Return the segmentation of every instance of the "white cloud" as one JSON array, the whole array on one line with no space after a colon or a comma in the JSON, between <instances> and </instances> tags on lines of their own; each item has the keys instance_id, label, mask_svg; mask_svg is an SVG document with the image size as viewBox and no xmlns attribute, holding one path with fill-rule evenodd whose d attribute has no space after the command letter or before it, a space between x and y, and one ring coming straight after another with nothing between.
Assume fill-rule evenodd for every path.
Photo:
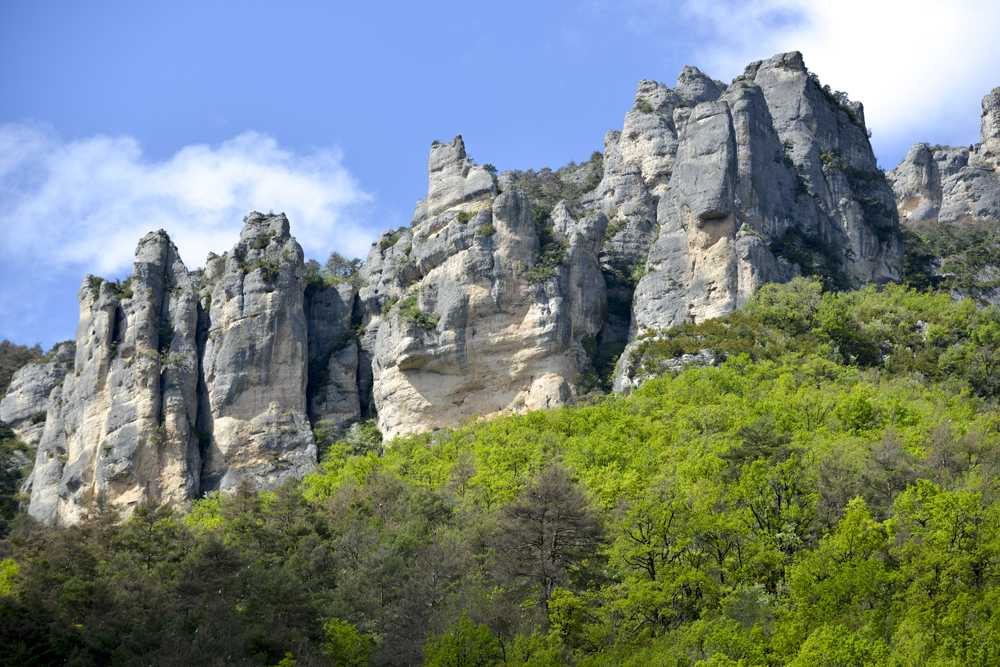
<instances>
[{"instance_id":1,"label":"white cloud","mask_svg":"<svg viewBox=\"0 0 1000 667\"><path fill-rule=\"evenodd\" d=\"M671 40L684 39L693 47L687 64L694 64L713 77L727 80L740 73L747 63L794 49L803 52L808 67L825 82L864 103L867 123L873 129L876 152L886 152L890 161L902 156L908 146L919 141L961 144L979 141L980 99L1000 83L1000 40L989 39L990 26L1000 25L1000 4L993 0L953 0L947 3L928 0L681 0L633 0L630 24L650 36L654 26Z\"/></svg>"},{"instance_id":2,"label":"white cloud","mask_svg":"<svg viewBox=\"0 0 1000 667\"><path fill-rule=\"evenodd\" d=\"M364 257L375 234L364 225L364 212L371 199L343 165L340 151L322 148L303 155L280 147L273 138L250 131L218 146L194 145L161 162L144 159L140 145L134 138L97 136L74 142L62 142L49 127L25 124L0 125L0 220L4 220L4 241L0 248L6 274L14 264L28 271L46 269L74 274L77 281L85 272L119 275L129 272L138 240L149 231L164 228L177 245L188 267L202 266L208 251L227 251L237 240L244 215L252 210L285 212L307 255L323 259L334 249L351 256Z\"/></svg>"}]
</instances>

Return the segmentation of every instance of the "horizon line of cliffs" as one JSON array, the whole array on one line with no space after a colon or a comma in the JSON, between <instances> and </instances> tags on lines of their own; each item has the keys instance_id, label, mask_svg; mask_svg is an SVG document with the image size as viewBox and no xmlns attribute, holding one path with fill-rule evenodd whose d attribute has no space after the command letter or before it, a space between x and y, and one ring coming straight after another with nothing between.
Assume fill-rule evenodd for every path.
<instances>
[{"instance_id":1,"label":"horizon line of cliffs","mask_svg":"<svg viewBox=\"0 0 1000 667\"><path fill-rule=\"evenodd\" d=\"M617 391L639 384L622 351L647 332L724 315L742 306L758 286L819 272L843 289L900 279L903 260L896 201L911 215L926 202L948 212L966 202L965 215L997 217L1000 209L977 208L1000 166L1000 87L984 100L983 142L962 154L964 165L915 152L886 179L875 164L861 104L823 88L795 51L752 64L728 86L686 66L674 86L642 80L621 131L607 132L603 159L555 172L563 199L543 205L537 185L520 172L495 173L467 158L462 137L430 147L428 190L409 227L384 233L376 240L356 280L309 283L303 253L284 215L249 214L236 246L221 256L210 254L204 271L188 271L165 231L152 232L140 240L131 278L122 285L87 276L82 283L75 350L65 345L48 362L21 368L0 405L0 418L36 448L34 468L22 491L30 497L28 513L41 521L71 524L83 519L100 500L128 510L147 499L179 505L213 490L231 491L244 479L259 489L307 474L318 462L313 427L339 431L371 415L387 438L449 426L475 416L565 405L578 393L580 378L600 360L621 356L613 375Z\"/></svg>"}]
</instances>

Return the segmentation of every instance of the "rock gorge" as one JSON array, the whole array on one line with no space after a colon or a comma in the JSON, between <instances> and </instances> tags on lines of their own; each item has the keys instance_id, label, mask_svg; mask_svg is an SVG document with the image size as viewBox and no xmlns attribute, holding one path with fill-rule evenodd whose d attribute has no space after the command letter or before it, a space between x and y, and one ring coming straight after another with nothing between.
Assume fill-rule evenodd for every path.
<instances>
[{"instance_id":1,"label":"rock gorge","mask_svg":"<svg viewBox=\"0 0 1000 667\"><path fill-rule=\"evenodd\" d=\"M740 307L759 285L819 273L841 290L901 279L903 256L896 202L911 216L928 202L944 211L952 177L979 184L1000 156L996 89L975 160L915 149L887 180L876 165L861 106L822 87L796 51L752 64L728 86L686 66L674 86L642 80L621 129L606 133L604 155L549 175L568 193L558 201L540 201L524 172L496 172L468 158L462 137L430 147L428 196L417 203L411 225L381 234L355 278L310 284L304 257L284 215L248 214L236 246L219 257L210 253L204 271L188 271L164 230L141 239L130 280L122 285L86 276L79 292L80 316L75 350L65 345L46 363L20 369L0 406L0 418L37 446L34 468L25 486L31 516L44 521L74 524L103 501L128 509L147 498L176 505L214 490L230 491L243 479L260 488L305 475L317 461L316 428L342 433L363 418L374 417L386 438L445 427L479 416L572 403L596 365L603 362L619 391L641 382L628 362L630 346L661 329L724 315Z\"/></svg>"}]
</instances>

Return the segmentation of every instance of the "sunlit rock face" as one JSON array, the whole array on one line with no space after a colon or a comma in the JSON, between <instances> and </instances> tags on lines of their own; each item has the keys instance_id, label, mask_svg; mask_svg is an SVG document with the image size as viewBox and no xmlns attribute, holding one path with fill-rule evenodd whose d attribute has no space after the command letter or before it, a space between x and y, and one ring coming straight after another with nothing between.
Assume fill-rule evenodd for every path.
<instances>
[{"instance_id":1,"label":"sunlit rock face","mask_svg":"<svg viewBox=\"0 0 1000 667\"><path fill-rule=\"evenodd\" d=\"M373 397L380 427L387 437L454 424L471 417L502 411L519 411L561 405L573 395L575 379L586 362L580 340L599 331L605 309L604 282L596 259L607 221L603 213L576 220L563 207L554 213L553 232L564 246L562 262L540 273L540 242L527 195L515 188L499 194L489 174L469 167L460 136L450 144L431 147L429 198L419 203L412 227L395 236L384 235L371 251L363 275L369 284L359 292L367 329L363 344L370 355L374 390Z\"/></svg>"},{"instance_id":2,"label":"sunlit rock face","mask_svg":"<svg viewBox=\"0 0 1000 667\"><path fill-rule=\"evenodd\" d=\"M84 517L99 500L128 509L148 498L167 503L180 503L198 494L201 459L196 429L199 356L197 342L198 304L197 285L180 260L175 247L163 230L146 235L139 243L130 284L118 289L112 283L88 276L79 290L80 315L74 366L51 396L51 406L26 490L30 492L29 514L40 520L73 523Z\"/></svg>"},{"instance_id":3,"label":"sunlit rock face","mask_svg":"<svg viewBox=\"0 0 1000 667\"><path fill-rule=\"evenodd\" d=\"M967 147L945 147L919 143L913 146L899 165L885 176L891 185L901 219L907 223L934 221L949 223L1000 220L1000 141L1000 88L996 88L983 98L980 143Z\"/></svg>"},{"instance_id":4,"label":"sunlit rock face","mask_svg":"<svg viewBox=\"0 0 1000 667\"><path fill-rule=\"evenodd\" d=\"M220 261L216 259L207 276L211 290L207 334L202 357L204 385L199 422L208 442L202 475L204 490L232 491L240 480L247 479L260 489L292 477L301 477L316 464L315 442L306 411L308 336L304 306L303 251L289 232L289 223L285 216L253 214L247 217L239 242Z\"/></svg>"},{"instance_id":5,"label":"sunlit rock face","mask_svg":"<svg viewBox=\"0 0 1000 667\"><path fill-rule=\"evenodd\" d=\"M642 80L621 128L605 134L605 154L565 173L542 209L530 184L472 161L460 136L430 148L427 197L417 203L411 224L380 235L359 274L338 283L308 272L285 215L249 214L236 245L222 256L210 254L204 271L187 271L165 232L150 233L140 242L130 284L118 285L88 276L80 291L80 317L74 363L63 357L21 372L0 407L20 432L38 440L35 469L25 488L33 517L73 524L104 501L128 510L147 499L180 505L210 490L229 491L244 480L261 489L307 474L318 459L314 430L336 438L361 419L375 417L386 438L426 431L479 416L559 406L573 401L601 357L609 370L619 354L615 388L633 386L627 346L641 333L731 313L762 284L819 272L841 289L900 279L902 256L893 191L878 169L868 139L862 107L822 88L796 52L753 63L729 86L686 66L674 86ZM945 215L948 192L965 187L964 202L980 196L998 156L995 92L985 103L983 143L973 151L953 151L944 157L921 147L893 182L907 198L911 218L929 200Z\"/></svg>"},{"instance_id":6,"label":"sunlit rock face","mask_svg":"<svg viewBox=\"0 0 1000 667\"><path fill-rule=\"evenodd\" d=\"M165 231L150 233L139 242L130 282L121 286L87 275L79 292L80 312L74 365L47 399L47 414L32 473L23 490L30 495L29 513L41 521L69 524L82 520L101 501L128 511L148 499L178 506L210 489L230 490L243 478L261 487L303 474L316 463L315 443L305 411L306 326L303 309L302 250L289 235L285 216L249 215L239 243L224 258L213 257L207 272L189 273Z\"/></svg>"}]
</instances>

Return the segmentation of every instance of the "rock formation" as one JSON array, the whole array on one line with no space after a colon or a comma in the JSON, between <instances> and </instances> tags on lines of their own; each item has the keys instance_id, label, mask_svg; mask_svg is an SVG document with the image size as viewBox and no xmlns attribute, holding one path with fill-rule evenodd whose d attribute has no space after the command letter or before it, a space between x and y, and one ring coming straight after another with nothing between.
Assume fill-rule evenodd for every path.
<instances>
[{"instance_id":1,"label":"rock formation","mask_svg":"<svg viewBox=\"0 0 1000 667\"><path fill-rule=\"evenodd\" d=\"M139 242L131 279L120 285L87 275L79 292L80 314L73 368L48 395L45 425L25 492L30 494L29 514L40 520L75 523L102 500L127 510L145 499L180 504L210 489L231 490L241 478L263 486L305 472L315 464L315 443L305 411L306 328L303 307L302 250L289 235L285 216L249 216L239 243L226 257L213 259L205 276L187 271L165 231L150 233ZM63 362L57 356L55 363L18 372L16 391L3 399L3 413L24 413L22 395L42 393Z\"/></svg>"},{"instance_id":2,"label":"rock formation","mask_svg":"<svg viewBox=\"0 0 1000 667\"><path fill-rule=\"evenodd\" d=\"M305 474L316 462L315 427L338 435L357 420L375 415L386 438L455 424L478 415L559 406L571 401L597 365L612 369L616 355L640 334L731 313L763 283L819 272L842 288L900 278L902 253L892 192L875 165L860 106L820 86L797 52L754 63L728 87L687 66L674 86L642 80L621 131L607 132L604 152L583 165L542 174L554 195L541 198L525 172L496 173L468 158L462 137L430 147L428 196L417 204L411 225L381 234L357 277L341 279L309 273L284 215L249 214L237 245L221 257L211 254L204 272L188 272L164 231L142 239L130 283L119 285L88 276L80 291L80 322L72 371L64 359L20 371L0 410L21 425L45 411L34 471L27 485L31 515L46 521L77 522L101 499L127 509L148 498L179 504L210 490L229 491L243 479L260 488ZM615 387L632 385L631 369L620 363ZM917 174L913 191L933 188L934 176Z\"/></svg>"},{"instance_id":3,"label":"rock formation","mask_svg":"<svg viewBox=\"0 0 1000 667\"><path fill-rule=\"evenodd\" d=\"M20 440L29 446L36 447L43 433L47 416L56 403L52 395L53 391L62 384L64 376L72 369L75 356L72 344L59 344L51 360L38 363L29 363L16 373L0 404L0 420L11 427Z\"/></svg>"},{"instance_id":4,"label":"rock formation","mask_svg":"<svg viewBox=\"0 0 1000 667\"><path fill-rule=\"evenodd\" d=\"M585 362L580 340L600 330L605 303L603 278L596 258L607 220L601 213L576 221L563 210L552 229L537 227L526 194L515 188L500 194L488 172L469 163L461 136L450 143L431 147L428 199L418 202L411 228L383 235L373 247L361 276L369 283L359 293L367 334L362 344L372 360L375 405L381 430L389 437L457 423L472 416L507 410L528 410L563 404L573 394L573 383ZM543 243L539 237L548 234L555 237Z\"/></svg>"},{"instance_id":5,"label":"rock formation","mask_svg":"<svg viewBox=\"0 0 1000 667\"><path fill-rule=\"evenodd\" d=\"M605 268L639 279L633 295L629 339L647 331L724 315L741 306L757 287L768 282L783 282L803 273L822 273L843 288L899 279L902 267L902 249L892 194L877 167L866 132L862 105L836 98L807 71L800 53L790 53L752 64L727 87L688 67L683 71L674 90L650 81L640 81L633 108L626 116L623 131L606 135L605 178L585 204L600 208L612 218L602 257ZM629 387L631 370L622 366L616 380L616 390Z\"/></svg>"},{"instance_id":6,"label":"rock formation","mask_svg":"<svg viewBox=\"0 0 1000 667\"><path fill-rule=\"evenodd\" d=\"M289 222L283 214L266 216L256 213L249 215L237 245L222 258L209 259L206 277L212 298L203 310L207 310L207 337L201 357L203 384L198 425L208 440L202 474L203 490L232 490L240 479L249 479L258 487L268 486L291 476L300 477L316 464L315 441L306 412L308 344L304 306L303 251L289 233Z\"/></svg>"},{"instance_id":7,"label":"rock formation","mask_svg":"<svg viewBox=\"0 0 1000 667\"><path fill-rule=\"evenodd\" d=\"M891 185L900 214L904 222L911 223L937 220L943 223L966 221L1000 220L1000 145L1000 88L996 88L982 100L981 141L973 146L956 148L918 143L911 148L902 162L886 176Z\"/></svg>"}]
</instances>

